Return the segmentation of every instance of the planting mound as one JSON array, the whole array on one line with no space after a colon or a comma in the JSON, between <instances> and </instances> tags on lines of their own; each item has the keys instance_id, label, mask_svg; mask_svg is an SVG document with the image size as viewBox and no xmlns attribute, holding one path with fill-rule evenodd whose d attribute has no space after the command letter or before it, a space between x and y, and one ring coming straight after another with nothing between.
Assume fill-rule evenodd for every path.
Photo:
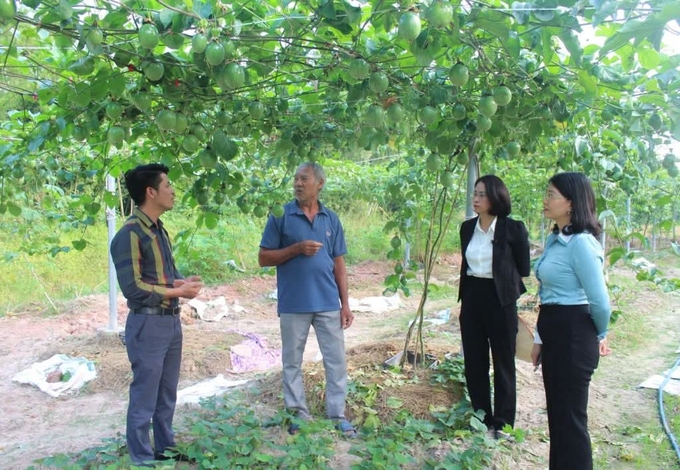
<instances>
[{"instance_id":1,"label":"planting mound","mask_svg":"<svg viewBox=\"0 0 680 470\"><path fill-rule=\"evenodd\" d=\"M347 399L348 405L346 412L348 419L358 425L364 424L372 415L381 421L393 418L395 414L403 410L416 418L431 418L430 410L433 406L448 408L462 398L464 392L461 384L448 382L446 387L431 382L433 370L426 368L413 369L409 364L402 373L385 367L384 362L403 350L403 341L387 341L363 344L348 350L347 357L350 385ZM303 366L305 389L310 412L315 416L325 416L325 378L322 362L307 363ZM278 370L262 379L259 389L261 393L259 398L265 403L282 409L281 390L281 374ZM440 362L446 353L455 353L459 349L457 344L435 344L427 344L426 354L436 357Z\"/></svg>"}]
</instances>

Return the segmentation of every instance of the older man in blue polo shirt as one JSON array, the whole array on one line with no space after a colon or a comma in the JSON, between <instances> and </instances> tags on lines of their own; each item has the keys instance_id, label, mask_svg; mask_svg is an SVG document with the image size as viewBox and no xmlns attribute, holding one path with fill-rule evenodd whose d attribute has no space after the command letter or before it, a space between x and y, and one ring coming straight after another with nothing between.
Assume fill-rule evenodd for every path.
<instances>
[{"instance_id":1,"label":"older man in blue polo shirt","mask_svg":"<svg viewBox=\"0 0 680 470\"><path fill-rule=\"evenodd\" d=\"M347 372L343 330L351 326L354 317L349 308L346 270L344 256L347 251L342 225L334 212L322 205L318 198L326 180L323 168L318 163L304 163L298 167L294 180L295 200L285 205L283 217L269 216L260 245L259 266L277 266L278 309L282 340L283 384L285 406L302 419L311 419L306 403L302 373L302 359L310 327L314 327L323 358L326 377L326 411L329 418L337 421L336 427L347 435L355 435L354 429L344 416L347 385ZM288 430L292 435L300 429L294 422Z\"/></svg>"}]
</instances>

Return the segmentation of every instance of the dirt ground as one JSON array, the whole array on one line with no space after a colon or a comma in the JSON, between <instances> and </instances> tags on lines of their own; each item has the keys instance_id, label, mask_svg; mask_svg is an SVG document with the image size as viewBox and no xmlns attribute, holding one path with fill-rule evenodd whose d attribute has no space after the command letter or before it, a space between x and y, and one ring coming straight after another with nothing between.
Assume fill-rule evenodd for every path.
<instances>
[{"instance_id":1,"label":"dirt ground","mask_svg":"<svg viewBox=\"0 0 680 470\"><path fill-rule=\"evenodd\" d=\"M82 450L123 432L130 374L124 347L117 336L100 332L108 323L108 300L104 294L80 298L63 305L60 314L49 316L31 309L13 316L0 318L0 398L0 467L4 469L24 469L35 459L58 453ZM669 365L668 354L680 344L680 333L667 327L680 324L680 310L676 297L650 291L629 301L625 311L650 318L645 325L655 333L657 340L636 350L624 351L617 349L615 326L609 338L615 354L602 360L591 385L590 426L596 454L618 458L617 452L635 452L634 444L621 444L621 430L628 424L650 422L655 416L654 392L637 389L636 385L649 375L663 371ZM206 288L199 297L203 301L225 296L229 303L236 302L246 310L215 323L197 321L184 327L184 355L180 389L220 373L229 378L240 379L254 374L228 374L229 348L243 338L237 333L252 332L264 335L272 348L280 345L275 301L267 296L276 288L274 277L251 277L231 284ZM499 469L547 469L548 443L544 393L540 372L534 372L530 364L518 360L518 412L516 426L527 430L527 440L496 455L495 466ZM14 374L57 353L84 356L96 362L99 377L78 394L53 399L35 388L10 381ZM379 341L403 341L409 318L416 311L417 298L403 298L404 304L399 310L382 313L356 313L355 323L346 333L347 348ZM368 262L349 267L350 296L356 298L381 295L383 280L390 268L387 263ZM434 328L455 352L459 347L459 336L456 316L460 307L452 293L451 298L439 299L425 306L428 313L451 307L451 323ZM434 272L434 282L451 286L457 285L458 258L446 257ZM318 347L312 333L305 354L306 361L317 357ZM118 298L119 325L124 325L126 311L124 299ZM190 411L187 407L178 407L177 420ZM536 320L529 312L525 317L529 323ZM616 464L613 468L642 468Z\"/></svg>"}]
</instances>

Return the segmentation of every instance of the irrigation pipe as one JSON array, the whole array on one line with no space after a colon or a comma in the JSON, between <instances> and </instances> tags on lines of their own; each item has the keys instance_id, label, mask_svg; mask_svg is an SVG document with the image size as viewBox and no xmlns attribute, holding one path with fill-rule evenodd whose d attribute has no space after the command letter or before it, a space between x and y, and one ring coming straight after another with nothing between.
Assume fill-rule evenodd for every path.
<instances>
[{"instance_id":1,"label":"irrigation pipe","mask_svg":"<svg viewBox=\"0 0 680 470\"><path fill-rule=\"evenodd\" d=\"M663 400L663 391L676 370L680 365L680 357L669 371L658 389L658 404L661 423L667 435L680 463L680 450L676 438L670 428L667 420L665 414Z\"/></svg>"}]
</instances>

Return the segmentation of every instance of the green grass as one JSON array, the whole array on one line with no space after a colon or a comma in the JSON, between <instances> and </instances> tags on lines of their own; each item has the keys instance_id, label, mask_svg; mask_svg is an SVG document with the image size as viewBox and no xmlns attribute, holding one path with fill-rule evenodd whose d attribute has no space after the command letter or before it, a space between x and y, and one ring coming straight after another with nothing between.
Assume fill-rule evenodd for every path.
<instances>
[{"instance_id":1,"label":"green grass","mask_svg":"<svg viewBox=\"0 0 680 470\"><path fill-rule=\"evenodd\" d=\"M4 281L0 286L0 314L21 310L27 303L37 303L52 311L58 302L89 294L108 291L107 275L108 265L106 234L105 226L93 228L86 236L91 243L85 250L78 252L73 250L69 253L60 253L55 257L40 254L30 255L19 251L19 243L5 234L0 235L0 245L5 253L11 253L12 259L0 262L4 276ZM70 245L70 240L79 237L75 234L64 234L58 238L62 246Z\"/></svg>"},{"instance_id":2,"label":"green grass","mask_svg":"<svg viewBox=\"0 0 680 470\"><path fill-rule=\"evenodd\" d=\"M40 254L26 255L27 235L5 230L0 231L0 256L5 257L0 263L6 280L0 286L0 316L22 310L29 304L36 304L50 311L60 302L83 295L108 292L108 250L106 225L101 223L87 229L84 237L89 245L82 251L59 252L56 256L44 254L50 246L71 246L71 241L80 239L82 232L66 231L44 224L31 236L40 240L43 246L31 246ZM221 218L216 228L212 230L206 228L196 229L190 217L178 210L166 214L163 218L174 243L176 261L179 269L186 275L199 274L209 284L225 283L260 272L257 260L259 244L266 219L244 215L237 211ZM347 213L339 215L345 230L348 249L347 262L353 264L363 261L385 259L391 236L381 231L386 221L376 205L362 203ZM45 234L53 231L46 242ZM123 222L119 217L118 226ZM184 231L184 236L178 237Z\"/></svg>"},{"instance_id":3,"label":"green grass","mask_svg":"<svg viewBox=\"0 0 680 470\"><path fill-rule=\"evenodd\" d=\"M668 424L678 443L680 446L680 396L674 396L666 394L664 397L664 408L665 414Z\"/></svg>"},{"instance_id":4,"label":"green grass","mask_svg":"<svg viewBox=\"0 0 680 470\"><path fill-rule=\"evenodd\" d=\"M608 284L614 311L620 309L621 313L610 326L610 330L614 330L616 338L616 347L625 350L633 350L638 348L653 337L655 332L645 327L645 323L649 320L646 315L639 314L630 306L636 299L646 291L660 291L653 283L637 281L632 277L614 274L610 274Z\"/></svg>"},{"instance_id":5,"label":"green grass","mask_svg":"<svg viewBox=\"0 0 680 470\"><path fill-rule=\"evenodd\" d=\"M223 218L214 230L202 229L196 231L176 245L176 261L181 272L201 275L208 284L225 283L245 275L251 275L261 271L257 259L262 232L266 223L266 218L260 219L238 213L228 218ZM347 264L355 264L362 261L385 259L385 255L389 249L389 236L382 232L385 221L374 205L362 204L345 214L338 214L343 225L348 251L346 258ZM167 219L169 227L182 222L171 217Z\"/></svg>"}]
</instances>

